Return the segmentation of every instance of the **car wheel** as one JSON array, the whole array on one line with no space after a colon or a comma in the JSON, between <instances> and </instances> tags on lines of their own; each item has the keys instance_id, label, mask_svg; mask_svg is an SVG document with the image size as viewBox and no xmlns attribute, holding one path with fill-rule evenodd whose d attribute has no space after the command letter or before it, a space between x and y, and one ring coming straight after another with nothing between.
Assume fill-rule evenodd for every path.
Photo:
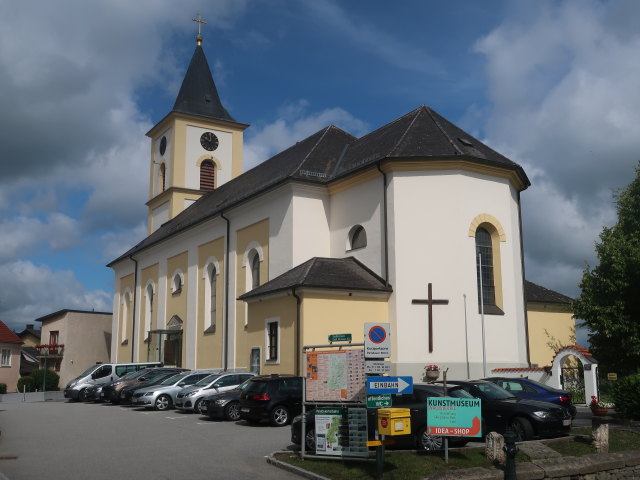
<instances>
[{"instance_id":1,"label":"car wheel","mask_svg":"<svg viewBox=\"0 0 640 480\"><path fill-rule=\"evenodd\" d=\"M427 430L427 426L420 428L417 438L417 446L418 450L427 451L435 451L443 449L444 441L443 437L430 434Z\"/></svg>"},{"instance_id":2,"label":"car wheel","mask_svg":"<svg viewBox=\"0 0 640 480\"><path fill-rule=\"evenodd\" d=\"M270 416L271 424L274 426L284 426L288 424L290 420L290 416L289 411L285 406L276 406L271 412Z\"/></svg>"},{"instance_id":3,"label":"car wheel","mask_svg":"<svg viewBox=\"0 0 640 480\"><path fill-rule=\"evenodd\" d=\"M198 399L194 405L194 411L199 414L204 415L204 413L202 410L201 412L202 402L203 399Z\"/></svg>"},{"instance_id":4,"label":"car wheel","mask_svg":"<svg viewBox=\"0 0 640 480\"><path fill-rule=\"evenodd\" d=\"M82 402L87 402L88 400L88 395L86 389L82 389L79 393L78 396L78 400Z\"/></svg>"},{"instance_id":5,"label":"car wheel","mask_svg":"<svg viewBox=\"0 0 640 480\"><path fill-rule=\"evenodd\" d=\"M306 451L311 452L315 452L316 450L316 444L315 429L311 428L312 429L307 430L305 434L305 447Z\"/></svg>"},{"instance_id":6,"label":"car wheel","mask_svg":"<svg viewBox=\"0 0 640 480\"><path fill-rule=\"evenodd\" d=\"M169 409L171 406L171 398L167 395L159 395L155 402L155 408L160 411L164 411Z\"/></svg>"},{"instance_id":7,"label":"car wheel","mask_svg":"<svg viewBox=\"0 0 640 480\"><path fill-rule=\"evenodd\" d=\"M236 421L240 419L240 415L239 404L238 402L231 402L224 408L224 416L226 420L232 421Z\"/></svg>"},{"instance_id":8,"label":"car wheel","mask_svg":"<svg viewBox=\"0 0 640 480\"><path fill-rule=\"evenodd\" d=\"M533 436L533 428L529 420L521 417L516 417L518 418L513 419L509 426L516 435L516 441L523 441L531 439Z\"/></svg>"}]
</instances>

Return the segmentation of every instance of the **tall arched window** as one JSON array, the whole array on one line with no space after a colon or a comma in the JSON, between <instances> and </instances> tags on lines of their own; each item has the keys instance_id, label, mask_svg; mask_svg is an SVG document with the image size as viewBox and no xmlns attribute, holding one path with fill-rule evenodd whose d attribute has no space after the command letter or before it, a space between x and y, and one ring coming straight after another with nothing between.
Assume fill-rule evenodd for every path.
<instances>
[{"instance_id":1,"label":"tall arched window","mask_svg":"<svg viewBox=\"0 0 640 480\"><path fill-rule=\"evenodd\" d=\"M131 300L131 293L127 290L124 294L122 298L121 311L121 343L124 344L127 340L127 332L129 321L130 304Z\"/></svg>"},{"instance_id":2,"label":"tall arched window","mask_svg":"<svg viewBox=\"0 0 640 480\"><path fill-rule=\"evenodd\" d=\"M260 258L258 252L254 250L250 257L251 261L250 266L251 264L251 289L258 287L260 284Z\"/></svg>"},{"instance_id":3,"label":"tall arched window","mask_svg":"<svg viewBox=\"0 0 640 480\"><path fill-rule=\"evenodd\" d=\"M200 168L200 190L213 190L215 187L215 164L210 160L206 160L201 163Z\"/></svg>"},{"instance_id":4,"label":"tall arched window","mask_svg":"<svg viewBox=\"0 0 640 480\"><path fill-rule=\"evenodd\" d=\"M149 336L149 332L151 329L153 309L154 289L153 283L149 283L145 290L145 299L144 322L144 326L143 339L148 340Z\"/></svg>"},{"instance_id":5,"label":"tall arched window","mask_svg":"<svg viewBox=\"0 0 640 480\"><path fill-rule=\"evenodd\" d=\"M491 235L485 228L479 227L476 231L475 239L476 249L476 264L478 287L478 304L482 304L486 306L496 306L494 270L494 260L492 239Z\"/></svg>"},{"instance_id":6,"label":"tall arched window","mask_svg":"<svg viewBox=\"0 0 640 480\"><path fill-rule=\"evenodd\" d=\"M348 248L351 250L356 249L363 248L367 246L367 239L366 230L360 225L356 225L350 230L349 235L349 243Z\"/></svg>"},{"instance_id":7,"label":"tall arched window","mask_svg":"<svg viewBox=\"0 0 640 480\"><path fill-rule=\"evenodd\" d=\"M166 187L166 165L163 163L161 163L159 169L159 183L158 187L160 192L164 192Z\"/></svg>"}]
</instances>

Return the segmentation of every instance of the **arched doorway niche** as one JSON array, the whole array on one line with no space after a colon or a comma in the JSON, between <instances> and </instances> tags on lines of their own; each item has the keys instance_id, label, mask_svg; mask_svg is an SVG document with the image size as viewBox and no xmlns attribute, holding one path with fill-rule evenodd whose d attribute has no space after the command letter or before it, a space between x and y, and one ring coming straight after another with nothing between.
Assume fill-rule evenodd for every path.
<instances>
[{"instance_id":1,"label":"arched doorway niche","mask_svg":"<svg viewBox=\"0 0 640 480\"><path fill-rule=\"evenodd\" d=\"M563 366L571 357L575 357L582 365L584 374L585 400L588 405L592 396L599 397L598 384L598 364L591 354L586 348L575 345L562 347L554 357L551 368L551 376L545 383L553 387L561 389L567 387L562 385L563 371Z\"/></svg>"}]
</instances>

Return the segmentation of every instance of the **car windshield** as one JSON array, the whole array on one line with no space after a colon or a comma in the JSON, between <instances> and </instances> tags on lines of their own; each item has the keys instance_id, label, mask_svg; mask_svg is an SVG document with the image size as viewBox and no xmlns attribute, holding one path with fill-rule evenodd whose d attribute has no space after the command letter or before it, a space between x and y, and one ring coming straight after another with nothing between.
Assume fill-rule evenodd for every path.
<instances>
[{"instance_id":1,"label":"car windshield","mask_svg":"<svg viewBox=\"0 0 640 480\"><path fill-rule=\"evenodd\" d=\"M472 384L482 392L488 399L498 400L510 398L514 398L513 394L502 388L490 382L472 382Z\"/></svg>"},{"instance_id":2,"label":"car windshield","mask_svg":"<svg viewBox=\"0 0 640 480\"><path fill-rule=\"evenodd\" d=\"M91 366L78 376L78 378L86 376L94 372L96 369L100 367L100 365L99 364Z\"/></svg>"},{"instance_id":3,"label":"car windshield","mask_svg":"<svg viewBox=\"0 0 640 480\"><path fill-rule=\"evenodd\" d=\"M217 374L213 374L204 378L195 384L194 386L201 387L205 387L212 383L218 378L222 375Z\"/></svg>"},{"instance_id":4,"label":"car windshield","mask_svg":"<svg viewBox=\"0 0 640 480\"><path fill-rule=\"evenodd\" d=\"M125 374L125 375L121 377L121 380L128 380L134 378L136 378L140 372L134 371L133 372L129 372Z\"/></svg>"},{"instance_id":5,"label":"car windshield","mask_svg":"<svg viewBox=\"0 0 640 480\"><path fill-rule=\"evenodd\" d=\"M236 387L235 390L238 390L243 391L247 390L250 385L251 381L251 379L247 379L246 381Z\"/></svg>"},{"instance_id":6,"label":"car windshield","mask_svg":"<svg viewBox=\"0 0 640 480\"><path fill-rule=\"evenodd\" d=\"M263 381L250 381L245 390L248 394L255 395L264 394L267 390L267 382Z\"/></svg>"},{"instance_id":7,"label":"car windshield","mask_svg":"<svg viewBox=\"0 0 640 480\"><path fill-rule=\"evenodd\" d=\"M170 373L166 373L162 375L156 376L149 379L152 384L155 385L161 384L168 380L170 380L174 378L177 374L176 372L172 372Z\"/></svg>"},{"instance_id":8,"label":"car windshield","mask_svg":"<svg viewBox=\"0 0 640 480\"><path fill-rule=\"evenodd\" d=\"M161 382L160 381L160 385L173 385L177 383L178 383L185 378L191 374L179 374L177 375L173 375L165 379Z\"/></svg>"},{"instance_id":9,"label":"car windshield","mask_svg":"<svg viewBox=\"0 0 640 480\"><path fill-rule=\"evenodd\" d=\"M531 379L526 379L526 383L536 386L546 391L557 392L562 392L562 390L554 388Z\"/></svg>"}]
</instances>

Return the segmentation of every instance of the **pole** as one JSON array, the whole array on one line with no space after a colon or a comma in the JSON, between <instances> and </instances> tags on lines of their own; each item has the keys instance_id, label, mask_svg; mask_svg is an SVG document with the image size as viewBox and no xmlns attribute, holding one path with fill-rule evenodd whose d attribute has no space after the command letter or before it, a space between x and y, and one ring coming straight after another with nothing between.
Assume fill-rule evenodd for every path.
<instances>
[{"instance_id":1,"label":"pole","mask_svg":"<svg viewBox=\"0 0 640 480\"><path fill-rule=\"evenodd\" d=\"M463 294L464 317L465 323L465 341L466 361L467 375L467 379L470 379L470 366L469 359L468 338L467 315L467 302L466 294Z\"/></svg>"},{"instance_id":2,"label":"pole","mask_svg":"<svg viewBox=\"0 0 640 480\"><path fill-rule=\"evenodd\" d=\"M480 252L478 252L479 268L480 295L481 322L482 328L482 341L483 363L483 377L487 377L486 368L486 357L485 334L484 304L483 284L482 277L482 261Z\"/></svg>"},{"instance_id":3,"label":"pole","mask_svg":"<svg viewBox=\"0 0 640 480\"><path fill-rule=\"evenodd\" d=\"M444 436L444 444L445 464L449 464L449 451L448 436ZM448 368L446 368L443 372L443 387L444 393L443 391L445 398L447 395L447 376Z\"/></svg>"}]
</instances>

